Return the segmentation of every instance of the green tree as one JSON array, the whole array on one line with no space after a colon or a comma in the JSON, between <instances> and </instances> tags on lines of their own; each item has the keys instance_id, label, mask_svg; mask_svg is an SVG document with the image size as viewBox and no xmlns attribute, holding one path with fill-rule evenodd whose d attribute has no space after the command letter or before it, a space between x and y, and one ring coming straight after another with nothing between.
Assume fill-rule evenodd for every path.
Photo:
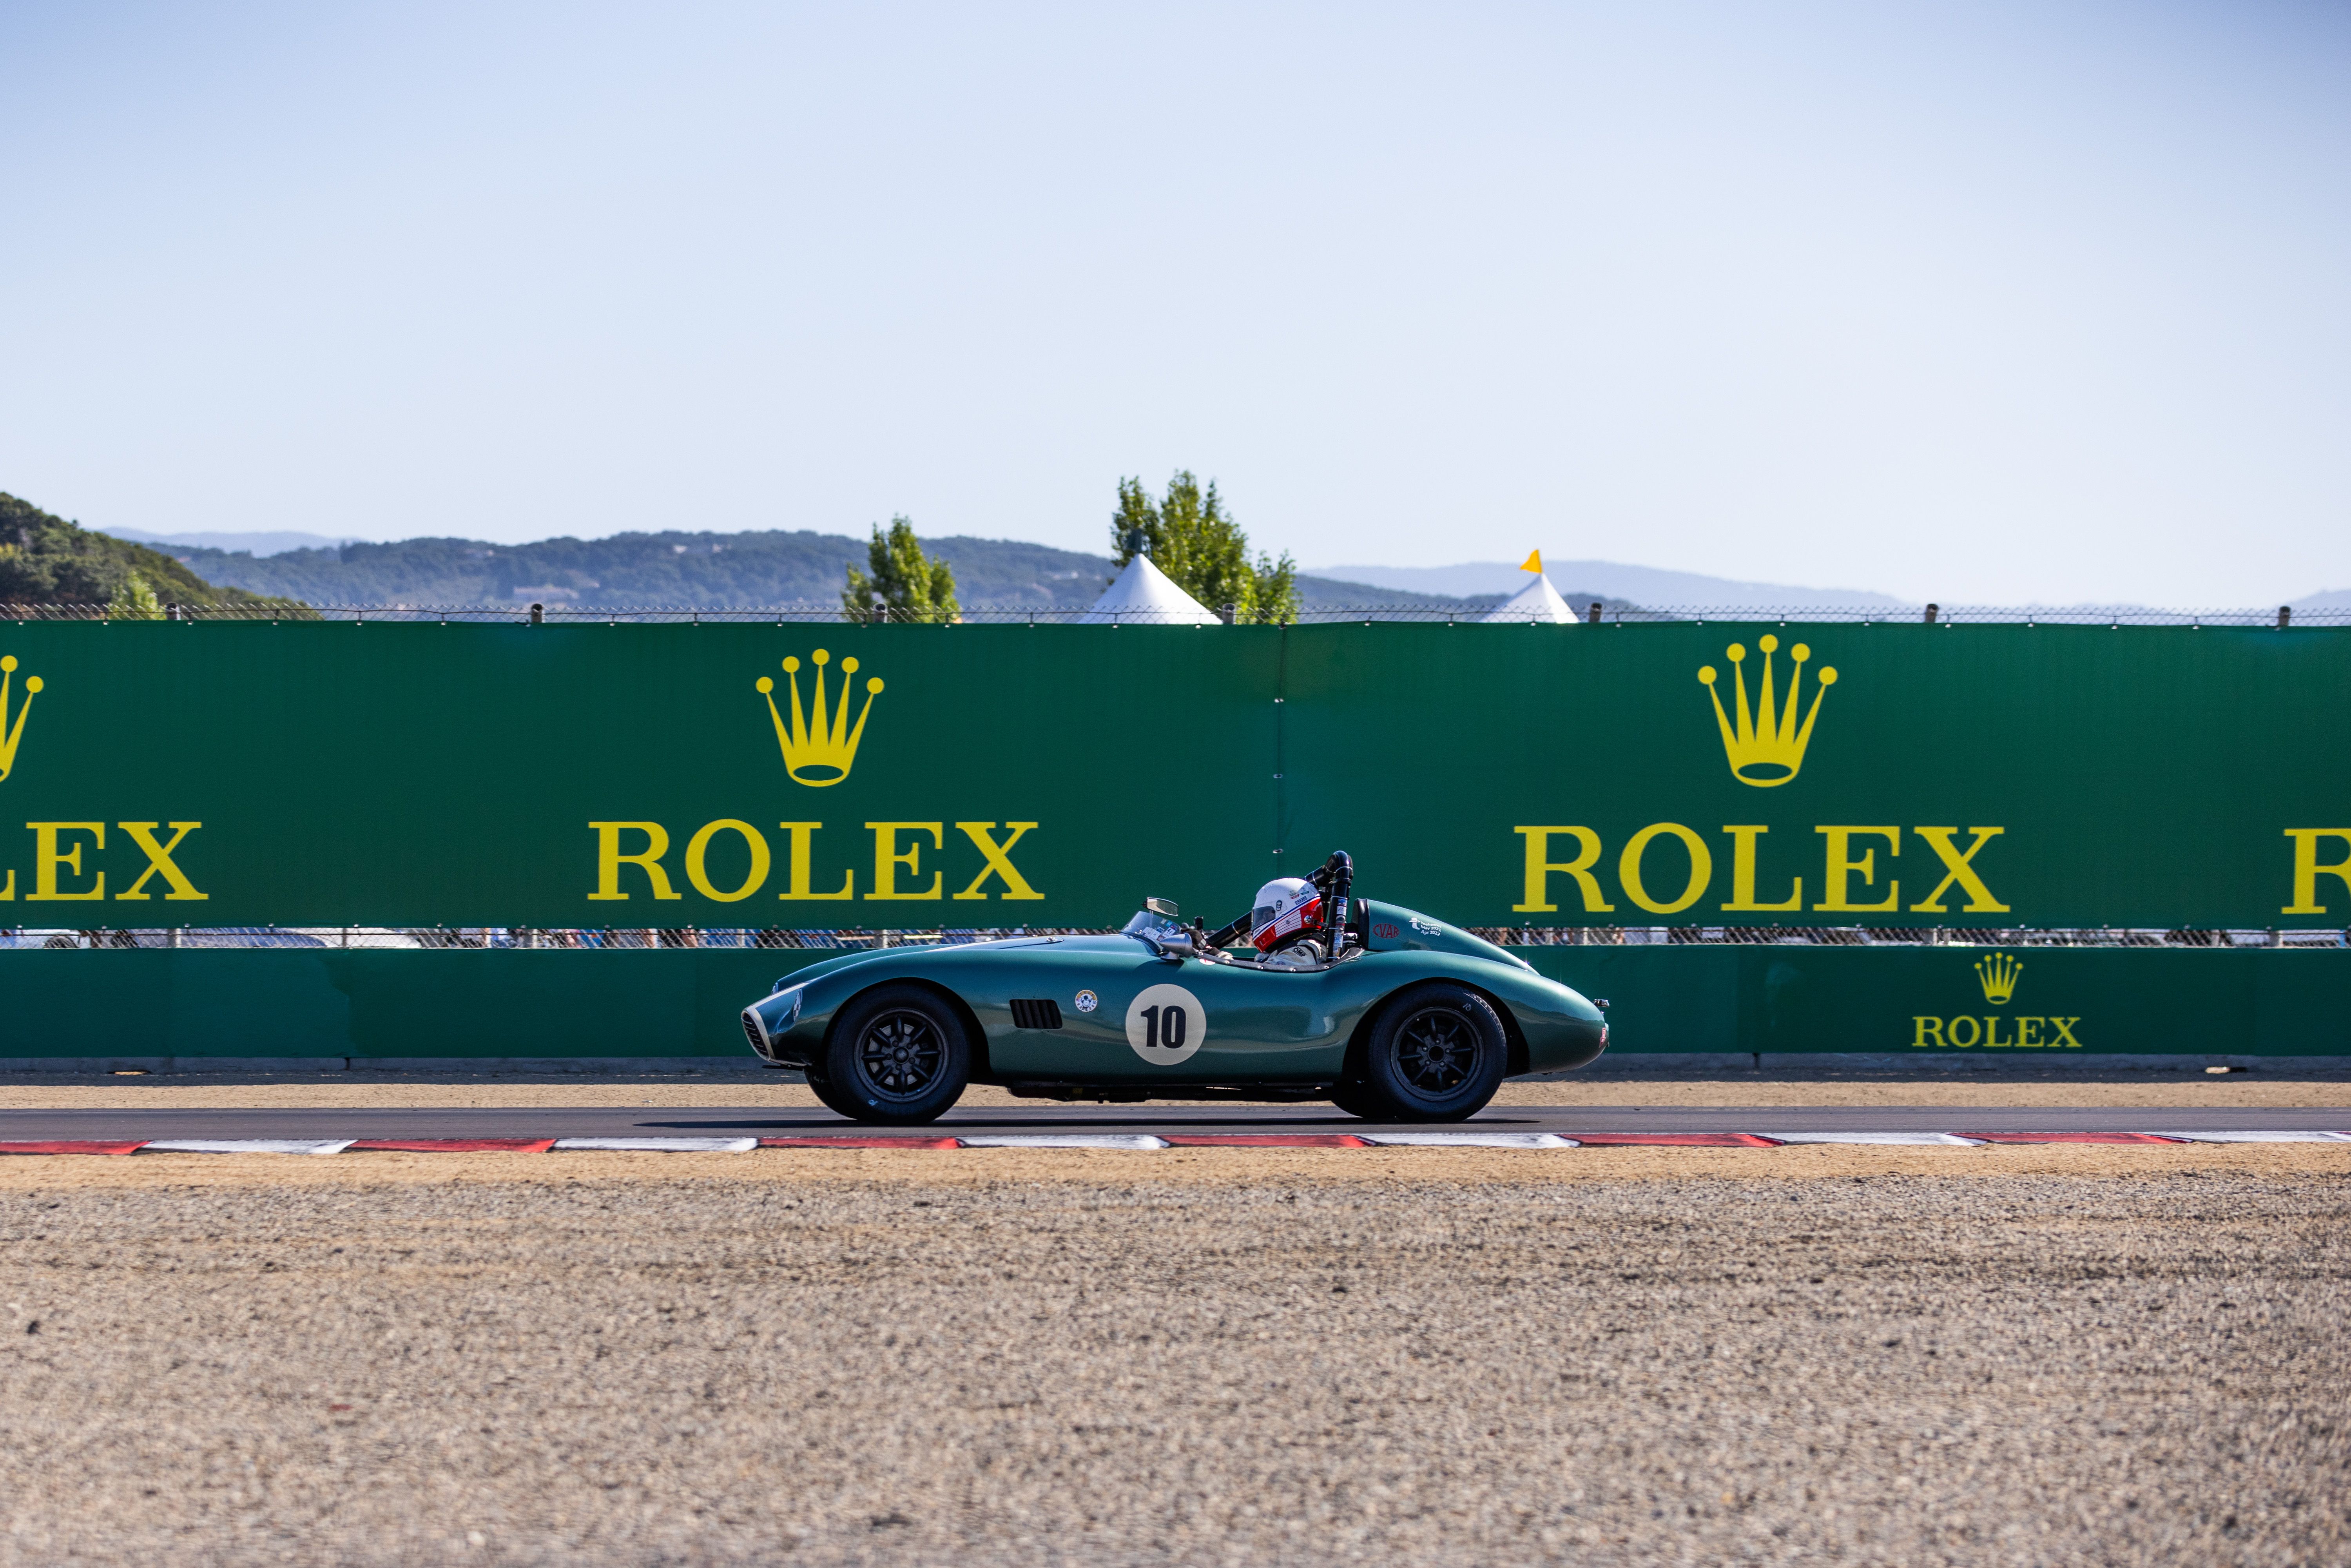
<instances>
[{"instance_id":1,"label":"green tree","mask_svg":"<svg viewBox=\"0 0 2351 1568\"><path fill-rule=\"evenodd\" d=\"M1239 622L1288 622L1296 620L1300 606L1293 559L1286 553L1277 559L1259 553L1252 565L1247 537L1222 499L1213 480L1204 489L1191 472L1179 470L1172 476L1165 497L1155 500L1136 478L1122 478L1118 489L1118 506L1111 523L1116 563L1123 569L1138 554L1148 556L1156 567L1203 605L1222 614L1228 608Z\"/></svg>"},{"instance_id":2,"label":"green tree","mask_svg":"<svg viewBox=\"0 0 2351 1568\"><path fill-rule=\"evenodd\" d=\"M106 608L109 620L162 620L165 614L162 601L145 578L135 570L127 575Z\"/></svg>"},{"instance_id":3,"label":"green tree","mask_svg":"<svg viewBox=\"0 0 2351 1568\"><path fill-rule=\"evenodd\" d=\"M869 552L870 575L851 565L847 570L848 587L842 595L843 608L852 620L952 621L960 617L953 571L946 560L927 559L908 517L896 516L886 535L878 524L872 527Z\"/></svg>"},{"instance_id":4,"label":"green tree","mask_svg":"<svg viewBox=\"0 0 2351 1568\"><path fill-rule=\"evenodd\" d=\"M85 528L11 495L0 494L0 606L65 606L82 613L117 613L115 606L141 604L160 614L162 602L200 609L228 610L290 618L312 618L313 612L298 601L212 585L169 554ZM138 595L130 591L133 579L140 584Z\"/></svg>"}]
</instances>

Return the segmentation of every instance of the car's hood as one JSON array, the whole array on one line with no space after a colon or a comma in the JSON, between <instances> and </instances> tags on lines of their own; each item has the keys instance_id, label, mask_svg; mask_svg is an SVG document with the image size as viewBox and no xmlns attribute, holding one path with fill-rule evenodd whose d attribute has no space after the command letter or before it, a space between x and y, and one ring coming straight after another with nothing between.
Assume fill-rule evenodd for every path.
<instances>
[{"instance_id":1,"label":"car's hood","mask_svg":"<svg viewBox=\"0 0 2351 1568\"><path fill-rule=\"evenodd\" d=\"M1050 936L1019 936L982 942L950 944L920 943L844 952L795 970L776 981L775 990L796 987L867 963L892 957L902 957L917 951L933 959L952 959L960 955L987 951L1061 945L1072 939ZM1080 938L1075 940L1112 941L1124 938Z\"/></svg>"}]
</instances>

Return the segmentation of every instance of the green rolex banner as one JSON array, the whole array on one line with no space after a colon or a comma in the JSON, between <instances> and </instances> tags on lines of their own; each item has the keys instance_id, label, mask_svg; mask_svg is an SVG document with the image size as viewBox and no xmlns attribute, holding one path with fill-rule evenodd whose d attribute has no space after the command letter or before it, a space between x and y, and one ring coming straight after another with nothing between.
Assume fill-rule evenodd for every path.
<instances>
[{"instance_id":1,"label":"green rolex banner","mask_svg":"<svg viewBox=\"0 0 2351 1568\"><path fill-rule=\"evenodd\" d=\"M984 927L1123 921L1145 895L1182 883L1252 892L1269 859L1279 630L690 625L128 622L11 626L13 767L0 789L0 922L31 926L328 925L855 928Z\"/></svg>"},{"instance_id":2,"label":"green rolex banner","mask_svg":"<svg viewBox=\"0 0 2351 1568\"><path fill-rule=\"evenodd\" d=\"M1564 628L1332 626L1292 636L1285 673L1285 822L1292 841L1378 846L1380 882L1445 892L1437 904L1455 917L1499 924L2230 927L2345 925L2351 911L2351 642L2346 632L2007 625L1681 623Z\"/></svg>"},{"instance_id":3,"label":"green rolex banner","mask_svg":"<svg viewBox=\"0 0 2351 1568\"><path fill-rule=\"evenodd\" d=\"M136 622L0 626L0 923L35 927L301 925L625 926L982 927L1115 924L1153 894L1220 922L1266 879L1350 849L1363 890L1468 925L2272 927L2351 923L2351 632L1891 624L1325 625L1301 627L854 626L838 623L569 625Z\"/></svg>"}]
</instances>

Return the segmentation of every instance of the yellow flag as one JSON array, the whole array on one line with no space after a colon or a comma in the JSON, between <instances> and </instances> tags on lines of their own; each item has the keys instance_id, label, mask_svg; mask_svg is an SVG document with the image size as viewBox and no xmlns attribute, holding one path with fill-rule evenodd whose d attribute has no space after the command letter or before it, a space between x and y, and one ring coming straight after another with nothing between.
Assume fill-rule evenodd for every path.
<instances>
[{"instance_id":1,"label":"yellow flag","mask_svg":"<svg viewBox=\"0 0 2351 1568\"><path fill-rule=\"evenodd\" d=\"M1520 568L1521 570L1540 573L1543 570L1539 549L1531 552Z\"/></svg>"}]
</instances>

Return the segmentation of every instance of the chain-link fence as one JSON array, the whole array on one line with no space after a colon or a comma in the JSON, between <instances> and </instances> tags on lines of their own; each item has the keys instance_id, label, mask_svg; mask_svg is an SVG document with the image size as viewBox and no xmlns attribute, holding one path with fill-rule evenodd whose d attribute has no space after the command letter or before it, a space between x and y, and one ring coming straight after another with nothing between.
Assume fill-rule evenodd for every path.
<instances>
[{"instance_id":1,"label":"chain-link fence","mask_svg":"<svg viewBox=\"0 0 2351 1568\"><path fill-rule=\"evenodd\" d=\"M837 929L637 927L569 928L504 927L269 926L245 927L0 929L0 948L165 949L199 948L259 948L434 950L506 948L575 950L737 948L861 950L881 947L964 944L1020 936L1114 934L1115 928L1016 927L1012 928Z\"/></svg>"},{"instance_id":2,"label":"chain-link fence","mask_svg":"<svg viewBox=\"0 0 2351 1568\"><path fill-rule=\"evenodd\" d=\"M0 948L304 948L439 950L506 948L582 950L734 948L848 951L889 947L957 945L1021 936L1109 935L1114 928L1033 927L912 929L403 927L271 926L157 929L0 929ZM2351 934L2340 929L1981 928L1737 926L1472 927L1472 934L1505 946L1688 945L1887 946L1940 946L2252 948L2351 946Z\"/></svg>"},{"instance_id":3,"label":"chain-link fence","mask_svg":"<svg viewBox=\"0 0 2351 1568\"><path fill-rule=\"evenodd\" d=\"M2252 947L2351 946L2343 929L2077 928L1691 926L1476 927L1474 934L1504 946L1614 946L1670 945L1893 946L1928 946L2248 948Z\"/></svg>"},{"instance_id":4,"label":"chain-link fence","mask_svg":"<svg viewBox=\"0 0 2351 1568\"><path fill-rule=\"evenodd\" d=\"M581 624L663 623L1121 624L1191 623L1190 616L1155 612L1097 612L1081 605L970 607L950 615L895 610L853 616L835 602L730 608L638 605L592 606L535 603L459 606L376 605L165 607L159 618L175 621L278 621L289 619L370 622ZM2351 606L2297 610L2288 607L2192 610L2129 606L1704 606L1626 607L1570 594L1570 605L1583 623L1887 623L2234 627L2338 626L2351 624ZM1515 613L1484 606L1433 607L1426 603L1373 603L1353 606L1318 605L1299 612L1295 624L1400 622L1448 623L1552 623L1542 613ZM0 606L0 618L20 622L107 620L110 608L99 605ZM1217 616L1223 622L1249 620L1228 606Z\"/></svg>"}]
</instances>

